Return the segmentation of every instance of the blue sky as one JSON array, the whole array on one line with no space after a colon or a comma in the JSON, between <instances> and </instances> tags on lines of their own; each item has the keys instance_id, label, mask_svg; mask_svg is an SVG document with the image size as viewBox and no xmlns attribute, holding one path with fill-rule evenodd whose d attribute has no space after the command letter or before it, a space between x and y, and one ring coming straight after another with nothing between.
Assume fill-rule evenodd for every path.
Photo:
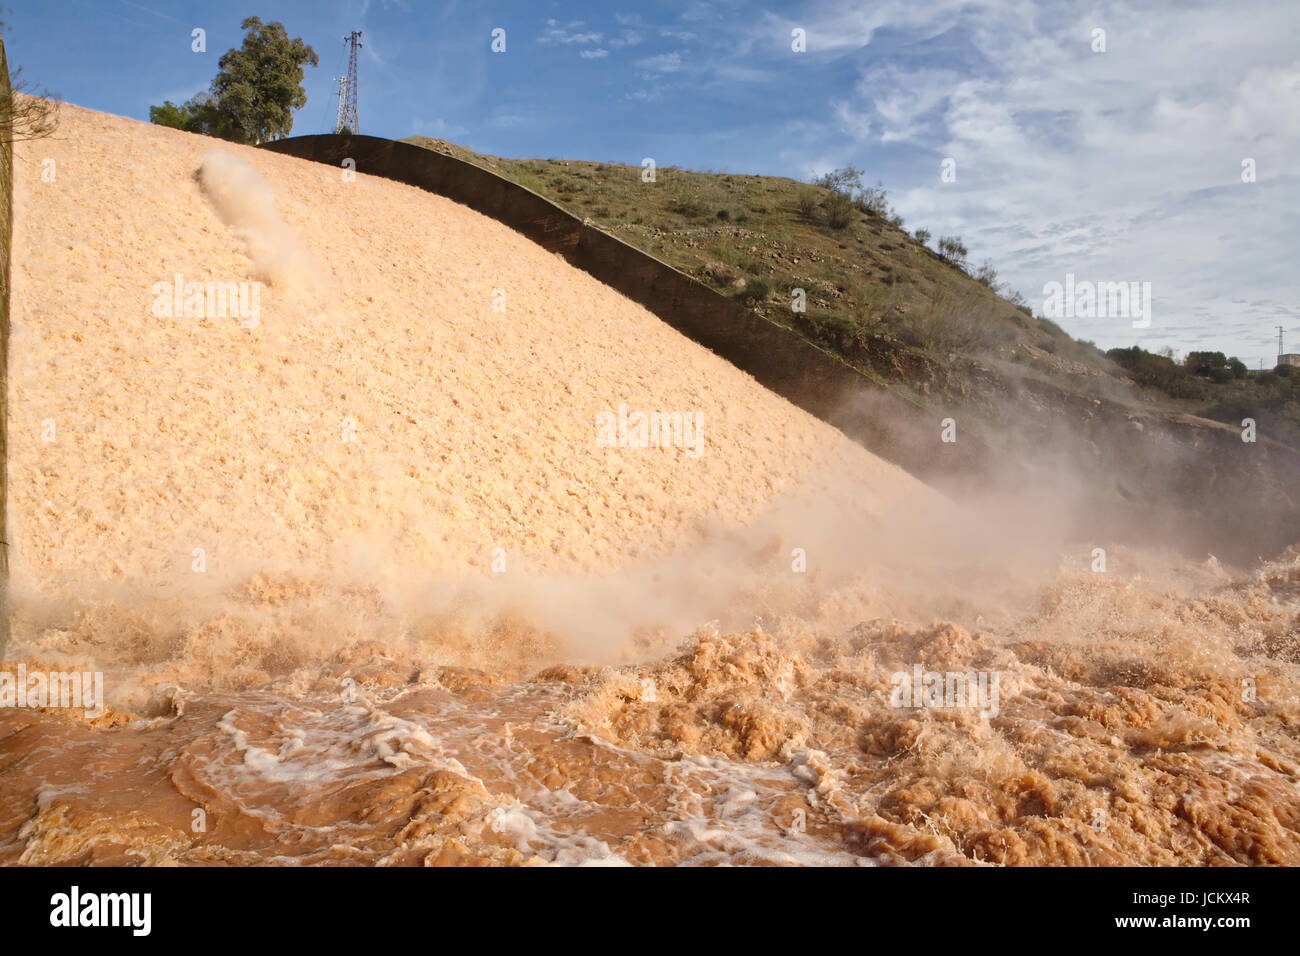
<instances>
[{"instance_id":1,"label":"blue sky","mask_svg":"<svg viewBox=\"0 0 1300 956\"><path fill-rule=\"evenodd\" d=\"M207 87L222 52L241 41L240 18L279 20L318 51L321 66L307 71L308 105L296 115L295 134L332 130L347 31L364 31L358 95L361 132L388 137L435 135L491 154L613 161L792 176L801 179L851 162L885 185L908 227L964 238L973 265L991 258L1001 277L1039 309L1047 283L1066 279L1151 282L1154 320L1143 330L1123 318L1063 319L1066 330L1099 345L1221 349L1256 366L1273 361L1276 324L1286 327L1290 351L1300 351L1300 170L1300 4L1289 0L1206 3L1184 0L1089 3L1019 0L898 0L759 3L727 0L423 3L416 0L262 0L235 8L221 1L44 0L6 14L9 62L70 103L140 119L165 98L180 101ZM207 30L207 54L190 51L193 27ZM490 51L492 29L506 30L506 52ZM940 182L941 162L956 160L956 182ZM1255 161L1256 182L1242 183L1241 163ZM791 50L795 28L806 33L806 53ZM1105 52L1094 51L1096 29L1105 30Z\"/></svg>"}]
</instances>

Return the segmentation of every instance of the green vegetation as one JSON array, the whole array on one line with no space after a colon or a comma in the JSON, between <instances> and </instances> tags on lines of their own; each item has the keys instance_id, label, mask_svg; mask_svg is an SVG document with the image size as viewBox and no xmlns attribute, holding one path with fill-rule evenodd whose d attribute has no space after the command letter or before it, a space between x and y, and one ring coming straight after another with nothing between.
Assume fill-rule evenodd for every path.
<instances>
[{"instance_id":1,"label":"green vegetation","mask_svg":"<svg viewBox=\"0 0 1300 956\"><path fill-rule=\"evenodd\" d=\"M249 17L240 24L246 32L241 48L228 50L219 60L219 71L208 92L199 94L179 106L169 101L150 108L150 122L244 144L254 145L289 135L293 125L292 111L306 105L307 97L302 84L305 64L318 65L317 53L300 38L290 39L282 23L263 24L258 17Z\"/></svg>"},{"instance_id":2,"label":"green vegetation","mask_svg":"<svg viewBox=\"0 0 1300 956\"><path fill-rule=\"evenodd\" d=\"M959 268L963 268L968 251L966 247L958 237L941 237L938 241L939 254L946 260Z\"/></svg>"},{"instance_id":3,"label":"green vegetation","mask_svg":"<svg viewBox=\"0 0 1300 956\"><path fill-rule=\"evenodd\" d=\"M1228 358L1221 352L1190 352L1184 361L1184 365L1192 374L1209 379L1218 385L1233 379L1243 379L1248 375L1247 366L1236 357Z\"/></svg>"},{"instance_id":4,"label":"green vegetation","mask_svg":"<svg viewBox=\"0 0 1300 956\"><path fill-rule=\"evenodd\" d=\"M1179 363L1168 349L1162 354L1152 354L1140 348L1111 349L1106 355L1127 371L1138 386L1179 401L1183 410L1239 427L1243 418L1254 418L1261 433L1300 449L1300 368L1284 365L1274 370L1251 373L1240 359L1227 357L1221 352L1191 352Z\"/></svg>"},{"instance_id":5,"label":"green vegetation","mask_svg":"<svg viewBox=\"0 0 1300 956\"><path fill-rule=\"evenodd\" d=\"M235 131L234 120L229 114L219 108L209 93L200 93L178 107L170 101L165 101L163 106L150 106L150 119L152 123L231 141L243 142L242 137Z\"/></svg>"}]
</instances>

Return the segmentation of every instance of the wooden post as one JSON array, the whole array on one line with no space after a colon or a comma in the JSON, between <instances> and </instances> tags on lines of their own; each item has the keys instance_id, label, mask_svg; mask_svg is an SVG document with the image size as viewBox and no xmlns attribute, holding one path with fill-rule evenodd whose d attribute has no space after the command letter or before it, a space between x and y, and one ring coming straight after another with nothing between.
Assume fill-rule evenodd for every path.
<instances>
[{"instance_id":1,"label":"wooden post","mask_svg":"<svg viewBox=\"0 0 1300 956\"><path fill-rule=\"evenodd\" d=\"M8 544L7 537L7 424L8 410L7 393L8 350L10 327L10 272L12 220L13 152L10 114L0 118L0 658L4 653L10 637ZM0 102L10 105L12 93L3 37L0 37Z\"/></svg>"}]
</instances>

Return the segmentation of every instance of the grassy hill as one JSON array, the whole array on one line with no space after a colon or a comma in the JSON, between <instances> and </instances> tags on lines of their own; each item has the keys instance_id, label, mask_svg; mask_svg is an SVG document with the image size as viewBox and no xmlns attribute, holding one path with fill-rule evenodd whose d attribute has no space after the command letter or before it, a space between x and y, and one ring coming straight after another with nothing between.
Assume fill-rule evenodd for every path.
<instances>
[{"instance_id":1,"label":"grassy hill","mask_svg":"<svg viewBox=\"0 0 1300 956\"><path fill-rule=\"evenodd\" d=\"M843 358L881 385L929 407L972 412L984 429L1005 428L1007 402L1032 391L1040 404L1111 404L1162 415L1201 415L1229 422L1258 407L1263 431L1300 448L1300 394L1279 393L1277 381L1253 376L1221 381L1180 367L1154 377L1130 354L1104 353L1090 343L1077 341L1049 320L1034 317L1018 295L1000 288L989 263L976 270L959 258L941 255L902 228L880 189L844 190L844 184L814 185L785 178L658 168L655 183L644 183L641 166L555 159L509 159L481 154L438 139L411 137L406 141L477 165L521 185ZM805 292L805 312L792 308L796 288Z\"/></svg>"}]
</instances>

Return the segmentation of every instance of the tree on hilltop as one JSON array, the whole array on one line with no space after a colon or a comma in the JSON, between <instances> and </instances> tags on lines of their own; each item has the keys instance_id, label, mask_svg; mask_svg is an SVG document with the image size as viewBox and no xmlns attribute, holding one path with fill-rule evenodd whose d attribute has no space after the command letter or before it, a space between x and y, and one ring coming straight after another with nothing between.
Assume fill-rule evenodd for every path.
<instances>
[{"instance_id":1,"label":"tree on hilltop","mask_svg":"<svg viewBox=\"0 0 1300 956\"><path fill-rule=\"evenodd\" d=\"M257 17L248 17L240 25L246 32L241 48L231 48L218 61L219 70L207 93L201 93L179 106L169 101L150 108L150 122L250 145L256 145L288 135L293 127L293 110L300 109L307 103L306 91L302 86L305 65L318 66L319 59L315 51L300 38L290 39L283 24L279 22L265 24Z\"/></svg>"}]
</instances>

